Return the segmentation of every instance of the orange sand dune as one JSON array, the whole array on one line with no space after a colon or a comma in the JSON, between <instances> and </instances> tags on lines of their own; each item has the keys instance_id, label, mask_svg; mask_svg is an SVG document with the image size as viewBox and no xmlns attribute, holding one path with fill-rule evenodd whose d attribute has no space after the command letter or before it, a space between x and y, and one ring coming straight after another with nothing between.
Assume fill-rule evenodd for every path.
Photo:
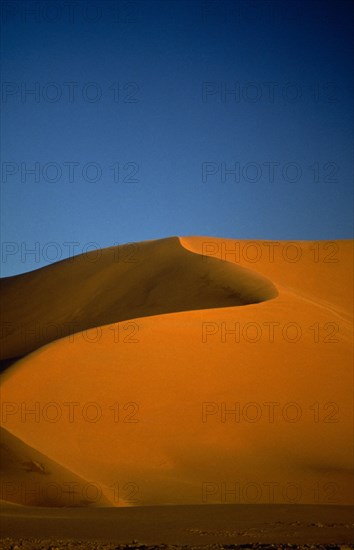
<instances>
[{"instance_id":1,"label":"orange sand dune","mask_svg":"<svg viewBox=\"0 0 354 550\"><path fill-rule=\"evenodd\" d=\"M290 263L281 255L272 261L264 257L253 263L243 258L222 258L222 245L233 246L235 242L209 238L183 238L181 245L190 248L190 255L180 254L186 260L183 267L209 265L209 287L219 287L218 276L231 273L230 266L248 269L274 282L279 294L259 303L226 307L227 299L212 309L203 309L194 271L188 296L195 295L194 310L140 317L112 324L103 314L110 309L102 305L100 321L103 325L52 342L19 361L9 369L2 385L2 424L26 442L83 477L108 486L113 504L180 504L256 502L346 504L353 502L353 424L352 333L350 292L352 276L352 242L338 242L337 262L315 261L312 248L318 244L321 253L324 243L295 243L303 250L300 261ZM166 241L163 254L161 241L148 244L152 251L158 249L147 269L161 275L152 279L156 288L165 289L164 301L172 289L161 279L171 276L171 270L163 271L156 264L177 242ZM107 261L102 272L97 261L89 276L97 272L96 288L102 287L101 296L115 266ZM61 299L64 309L69 302L76 303L79 297L65 292L71 264L62 262L68 272L61 282ZM219 258L202 257L204 242L213 243L212 251L221 250ZM248 280L254 292L253 275L242 273L242 281L246 289ZM93 312L91 293L86 290L78 301L89 303ZM51 270L40 270L41 278ZM177 297L172 300L173 307L179 302ZM239 241L244 247L250 241ZM113 288L107 296L111 301Z\"/></svg>"},{"instance_id":2,"label":"orange sand dune","mask_svg":"<svg viewBox=\"0 0 354 550\"><path fill-rule=\"evenodd\" d=\"M233 263L255 271L271 279L276 286L281 285L301 295L328 306L333 303L341 315L353 317L353 252L354 240L322 241L261 241L221 239L209 237L180 237L181 244L189 250L203 255L206 261L214 258Z\"/></svg>"},{"instance_id":3,"label":"orange sand dune","mask_svg":"<svg viewBox=\"0 0 354 550\"><path fill-rule=\"evenodd\" d=\"M139 243L131 251L131 245L103 249L97 258L97 251L75 257L29 273L0 280L2 337L1 342L1 359L21 356L53 340L88 328L132 318L171 312L255 303L275 297L277 292L272 282L254 272L217 259L206 260L201 255L192 253L182 246L177 236L168 239Z\"/></svg>"},{"instance_id":4,"label":"orange sand dune","mask_svg":"<svg viewBox=\"0 0 354 550\"><path fill-rule=\"evenodd\" d=\"M93 483L89 483L84 480L24 443L5 429L0 427L0 453L1 475L1 502L14 504L57 507L62 506L110 506L111 502L102 494L102 489Z\"/></svg>"}]
</instances>

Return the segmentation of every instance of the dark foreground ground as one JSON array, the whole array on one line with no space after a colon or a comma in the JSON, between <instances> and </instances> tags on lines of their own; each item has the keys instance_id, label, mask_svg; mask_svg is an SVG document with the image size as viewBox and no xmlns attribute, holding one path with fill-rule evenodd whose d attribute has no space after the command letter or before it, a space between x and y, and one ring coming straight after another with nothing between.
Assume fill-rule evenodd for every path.
<instances>
[{"instance_id":1,"label":"dark foreground ground","mask_svg":"<svg viewBox=\"0 0 354 550\"><path fill-rule=\"evenodd\" d=\"M349 550L354 548L354 545L261 545L257 544L251 545L205 545L201 546L185 545L181 546L161 545L140 545L137 543L131 543L127 545L119 545L109 544L91 541L81 541L50 539L46 540L36 539L0 539L1 549L4 550L98 550L131 550L135 549L142 550L236 550L244 550L248 549L257 550L289 550L289 548L293 550Z\"/></svg>"},{"instance_id":2,"label":"dark foreground ground","mask_svg":"<svg viewBox=\"0 0 354 550\"><path fill-rule=\"evenodd\" d=\"M99 549L106 550L130 548L169 550L180 548L217 549L226 548L233 549L250 548L261 550L280 548L326 548L346 550L354 547L354 508L347 506L276 505L222 505L143 507L125 508L48 508L13 506L4 504L0 511L0 550L7 550L60 550Z\"/></svg>"}]
</instances>

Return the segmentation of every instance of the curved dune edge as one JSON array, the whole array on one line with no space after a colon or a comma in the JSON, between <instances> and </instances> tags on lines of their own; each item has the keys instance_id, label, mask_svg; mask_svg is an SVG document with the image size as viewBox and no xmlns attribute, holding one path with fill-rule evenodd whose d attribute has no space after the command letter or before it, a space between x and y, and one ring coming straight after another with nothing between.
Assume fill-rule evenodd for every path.
<instances>
[{"instance_id":1,"label":"curved dune edge","mask_svg":"<svg viewBox=\"0 0 354 550\"><path fill-rule=\"evenodd\" d=\"M136 243L137 249L131 251L128 245L102 249L97 260L95 251L65 260L26 274L1 280L2 296L1 314L3 325L1 345L1 359L20 357L56 339L91 328L130 319L181 311L253 304L277 297L277 291L272 282L260 274L246 268L214 258L208 259L183 247L177 237Z\"/></svg>"},{"instance_id":2,"label":"curved dune edge","mask_svg":"<svg viewBox=\"0 0 354 550\"><path fill-rule=\"evenodd\" d=\"M1 491L0 500L5 504L52 507L83 507L112 506L113 502L104 493L101 486L85 480L28 445L4 428L0 426L0 453L1 475Z\"/></svg>"},{"instance_id":3,"label":"curved dune edge","mask_svg":"<svg viewBox=\"0 0 354 550\"><path fill-rule=\"evenodd\" d=\"M231 239L203 236L182 236L179 241L185 248L195 253L203 255L209 259L215 258L249 268L270 279L276 286L286 290L306 299L312 299L316 305L334 309L338 314L353 320L353 307L354 291L352 283L354 270L354 241L349 239L330 241L299 241L245 240Z\"/></svg>"}]
</instances>

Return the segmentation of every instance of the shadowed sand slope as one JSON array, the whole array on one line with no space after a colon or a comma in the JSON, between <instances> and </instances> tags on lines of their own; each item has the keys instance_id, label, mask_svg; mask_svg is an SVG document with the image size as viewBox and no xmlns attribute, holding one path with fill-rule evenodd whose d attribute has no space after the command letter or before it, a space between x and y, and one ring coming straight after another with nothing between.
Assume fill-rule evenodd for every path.
<instances>
[{"instance_id":1,"label":"shadowed sand slope","mask_svg":"<svg viewBox=\"0 0 354 550\"><path fill-rule=\"evenodd\" d=\"M264 257L255 263L243 260L235 268L249 268L276 283L279 293L276 298L251 304L203 309L198 298L198 309L144 317L113 324L102 314L103 326L60 339L43 347L11 366L2 384L3 425L26 442L83 477L110 487L117 499L134 505L251 503L348 504L353 501L353 423L352 334L350 294L352 275L352 244L340 241L337 263L317 262L311 258L313 243L296 243L302 247L303 258L295 263L285 262L282 255L271 262ZM197 264L217 266L222 277L230 264L220 256ZM191 238L181 242L201 253L203 239ZM209 240L217 247L234 245L233 241ZM184 267L202 257L191 252ZM101 272L95 288L107 286ZM198 288L192 288L189 295L200 296ZM76 301L77 296L67 294L67 300ZM25 413L30 407L36 414ZM166 255L171 246L166 242ZM160 250L160 241L154 244Z\"/></svg>"},{"instance_id":2,"label":"shadowed sand slope","mask_svg":"<svg viewBox=\"0 0 354 550\"><path fill-rule=\"evenodd\" d=\"M111 502L102 494L101 488L84 480L24 443L19 439L3 428L0 429L1 500L23 505L56 507L61 506L112 506Z\"/></svg>"},{"instance_id":3,"label":"shadowed sand slope","mask_svg":"<svg viewBox=\"0 0 354 550\"><path fill-rule=\"evenodd\" d=\"M1 359L21 356L55 339L89 328L123 320L178 311L251 304L274 298L277 292L272 282L254 271L214 258L206 258L183 247L177 237L111 248L78 256L26 274L1 280L1 316L2 326Z\"/></svg>"}]
</instances>

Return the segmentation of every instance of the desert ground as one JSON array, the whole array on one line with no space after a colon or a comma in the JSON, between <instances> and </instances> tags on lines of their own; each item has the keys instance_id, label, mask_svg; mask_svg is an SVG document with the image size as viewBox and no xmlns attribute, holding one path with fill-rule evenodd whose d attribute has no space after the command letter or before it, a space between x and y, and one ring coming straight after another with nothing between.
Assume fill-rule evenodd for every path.
<instances>
[{"instance_id":1,"label":"desert ground","mask_svg":"<svg viewBox=\"0 0 354 550\"><path fill-rule=\"evenodd\" d=\"M20 548L43 548L47 550L50 546L62 548L117 548L117 546L135 548L153 547L168 548L172 547L219 548L270 548L309 547L346 548L353 543L352 533L353 521L352 508L343 506L251 505L174 506L119 508L75 508L69 509L11 506L5 504L1 517L3 536L1 547L5 549L16 541ZM22 536L19 540L19 529Z\"/></svg>"},{"instance_id":2,"label":"desert ground","mask_svg":"<svg viewBox=\"0 0 354 550\"><path fill-rule=\"evenodd\" d=\"M81 540L103 549L103 544L156 544L200 546L223 544L348 544L353 541L353 369L352 303L353 241L241 241L203 237L173 237L93 251L31 272L1 280L1 469L1 523L3 548L45 544L64 548Z\"/></svg>"}]
</instances>

